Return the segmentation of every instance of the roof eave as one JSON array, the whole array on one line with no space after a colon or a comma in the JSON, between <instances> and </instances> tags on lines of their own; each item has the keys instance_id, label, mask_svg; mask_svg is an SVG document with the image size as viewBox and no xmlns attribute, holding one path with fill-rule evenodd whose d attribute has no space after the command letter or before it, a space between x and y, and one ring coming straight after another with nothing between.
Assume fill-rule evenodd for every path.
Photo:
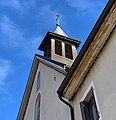
<instances>
[{"instance_id":1,"label":"roof eave","mask_svg":"<svg viewBox=\"0 0 116 120\"><path fill-rule=\"evenodd\" d=\"M109 12L115 1L116 0L111 0L113 1L109 1L103 11L95 25L88 37L86 41L78 55L73 64L71 68L67 74L67 76L65 78L57 91L58 95L63 96L64 89L65 89L71 79L71 78L74 73L74 72L80 63L85 54L94 38L96 34L100 28L104 20Z\"/></svg>"},{"instance_id":2,"label":"roof eave","mask_svg":"<svg viewBox=\"0 0 116 120\"><path fill-rule=\"evenodd\" d=\"M60 35L56 33L51 32L47 32L46 36L45 37L40 45L38 49L42 51L44 51L45 44L51 39L48 38L52 37L55 38L59 38L64 41L67 42L67 41L76 46L76 49L80 44L81 42L78 40L73 39L62 35Z\"/></svg>"}]
</instances>

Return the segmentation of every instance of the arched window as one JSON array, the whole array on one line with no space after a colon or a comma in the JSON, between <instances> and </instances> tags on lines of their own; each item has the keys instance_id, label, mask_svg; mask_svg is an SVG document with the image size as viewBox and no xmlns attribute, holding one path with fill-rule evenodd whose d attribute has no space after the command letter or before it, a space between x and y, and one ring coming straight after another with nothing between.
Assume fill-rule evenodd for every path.
<instances>
[{"instance_id":1,"label":"arched window","mask_svg":"<svg viewBox=\"0 0 116 120\"><path fill-rule=\"evenodd\" d=\"M35 107L35 113L34 120L40 120L40 107L41 97L40 93L38 93L36 98Z\"/></svg>"}]
</instances>

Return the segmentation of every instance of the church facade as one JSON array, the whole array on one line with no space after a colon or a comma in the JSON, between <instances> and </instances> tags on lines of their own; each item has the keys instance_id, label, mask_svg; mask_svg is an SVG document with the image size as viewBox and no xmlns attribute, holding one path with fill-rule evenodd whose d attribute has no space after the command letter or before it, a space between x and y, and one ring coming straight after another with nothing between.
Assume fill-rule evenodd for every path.
<instances>
[{"instance_id":1,"label":"church facade","mask_svg":"<svg viewBox=\"0 0 116 120\"><path fill-rule=\"evenodd\" d=\"M109 0L107 4L97 22L87 39L84 45L77 56L76 49L80 46L80 41L68 37L65 33L60 27L58 22L55 32L48 32L44 38L38 49L44 52L44 56L36 54L34 58L32 66L27 84L17 118L17 120L115 120L116 118L115 110L116 106L115 100L116 98L116 79L115 75L116 67L116 53L115 55L116 47L116 5L115 0Z\"/></svg>"}]
</instances>

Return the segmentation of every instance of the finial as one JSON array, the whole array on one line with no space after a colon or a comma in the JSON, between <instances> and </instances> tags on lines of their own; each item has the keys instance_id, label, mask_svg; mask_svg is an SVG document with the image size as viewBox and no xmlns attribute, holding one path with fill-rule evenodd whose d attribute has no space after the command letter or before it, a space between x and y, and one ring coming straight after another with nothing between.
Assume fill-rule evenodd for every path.
<instances>
[{"instance_id":1,"label":"finial","mask_svg":"<svg viewBox=\"0 0 116 120\"><path fill-rule=\"evenodd\" d=\"M59 26L59 15L56 15L56 26Z\"/></svg>"}]
</instances>

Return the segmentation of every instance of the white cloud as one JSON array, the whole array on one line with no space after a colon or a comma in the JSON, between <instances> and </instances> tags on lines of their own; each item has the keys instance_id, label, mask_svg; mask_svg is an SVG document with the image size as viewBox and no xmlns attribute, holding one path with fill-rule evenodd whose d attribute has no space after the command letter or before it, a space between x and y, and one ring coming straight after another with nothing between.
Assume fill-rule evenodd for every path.
<instances>
[{"instance_id":1,"label":"white cloud","mask_svg":"<svg viewBox=\"0 0 116 120\"><path fill-rule=\"evenodd\" d=\"M99 12L99 9L100 11L103 6L103 2L100 0L65 0L68 4L69 5L74 8L79 12L82 13L87 14L88 12L95 13Z\"/></svg>"},{"instance_id":2,"label":"white cloud","mask_svg":"<svg viewBox=\"0 0 116 120\"><path fill-rule=\"evenodd\" d=\"M20 43L21 45L22 40L23 42L24 36L23 38L23 33L19 26L12 21L5 15L3 15L0 20L0 36L2 39L1 40L1 44L8 47L17 47Z\"/></svg>"},{"instance_id":3,"label":"white cloud","mask_svg":"<svg viewBox=\"0 0 116 120\"><path fill-rule=\"evenodd\" d=\"M11 61L1 58L0 59L0 90L2 90L5 86L5 82L7 77L11 71L11 67L12 67Z\"/></svg>"},{"instance_id":4,"label":"white cloud","mask_svg":"<svg viewBox=\"0 0 116 120\"><path fill-rule=\"evenodd\" d=\"M20 0L1 0L0 3L1 5L11 7L17 10L20 10L21 9L21 5L19 1Z\"/></svg>"},{"instance_id":5,"label":"white cloud","mask_svg":"<svg viewBox=\"0 0 116 120\"><path fill-rule=\"evenodd\" d=\"M36 1L34 0L27 0L29 1L21 0L0 0L0 5L4 6L9 7L16 10L20 13L22 14L26 12L27 12L28 9L34 5L35 5Z\"/></svg>"},{"instance_id":6,"label":"white cloud","mask_svg":"<svg viewBox=\"0 0 116 120\"><path fill-rule=\"evenodd\" d=\"M39 36L35 38L29 38L31 39L27 42L26 46L27 44L28 47L23 46L23 51L22 51L25 56L26 54L26 57L31 58L36 54L34 53L36 53L40 52L38 53L42 55L44 53L40 51L39 52L38 48L40 44L43 39L43 36Z\"/></svg>"},{"instance_id":7,"label":"white cloud","mask_svg":"<svg viewBox=\"0 0 116 120\"><path fill-rule=\"evenodd\" d=\"M17 50L21 50L19 51L26 56L31 56L32 58L32 56L35 52L36 51L38 46L40 42L43 38L42 36L34 37L29 38L27 35L26 31L25 31L18 26L18 25L5 15L3 15L0 19L0 38L1 38L0 42L0 46L6 48Z\"/></svg>"},{"instance_id":8,"label":"white cloud","mask_svg":"<svg viewBox=\"0 0 116 120\"><path fill-rule=\"evenodd\" d=\"M58 12L60 11L55 9L55 11L53 7L52 9L52 6L49 4L46 5L42 6L39 10L39 12L37 16L39 18L37 18L40 22L39 21L40 26L45 27L49 28L47 27L51 28L51 25L55 25L54 26L56 25L56 15L59 14L60 16L60 24L66 24L66 19L64 15L63 16L61 12Z\"/></svg>"},{"instance_id":9,"label":"white cloud","mask_svg":"<svg viewBox=\"0 0 116 120\"><path fill-rule=\"evenodd\" d=\"M52 10L51 6L50 5L46 5L42 7L41 8L39 11L39 16L38 14L39 19L40 19L44 22L45 22L46 26L47 25L52 22L53 23L55 23L55 17L58 13L56 11ZM43 20L44 20L44 21L43 21Z\"/></svg>"}]
</instances>

